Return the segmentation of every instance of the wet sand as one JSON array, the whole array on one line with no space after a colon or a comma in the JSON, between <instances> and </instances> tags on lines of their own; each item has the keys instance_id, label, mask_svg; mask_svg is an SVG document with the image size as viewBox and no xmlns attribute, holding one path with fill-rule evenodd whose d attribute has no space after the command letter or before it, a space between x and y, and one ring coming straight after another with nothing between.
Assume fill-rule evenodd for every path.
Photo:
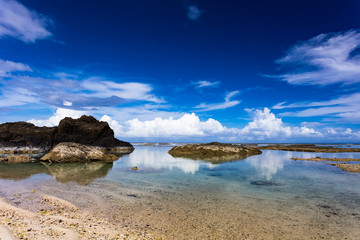
<instances>
[{"instance_id":1,"label":"wet sand","mask_svg":"<svg viewBox=\"0 0 360 240\"><path fill-rule=\"evenodd\" d=\"M104 218L98 217L96 213L92 213L80 210L73 204L65 200L53 196L36 193L33 190L31 193L19 194L14 194L15 199L11 205L5 198L0 198L0 239L135 239L142 238L153 239L153 237L140 234L120 228L114 223L110 222ZM29 206L23 208L16 205L22 205L22 202Z\"/></svg>"}]
</instances>

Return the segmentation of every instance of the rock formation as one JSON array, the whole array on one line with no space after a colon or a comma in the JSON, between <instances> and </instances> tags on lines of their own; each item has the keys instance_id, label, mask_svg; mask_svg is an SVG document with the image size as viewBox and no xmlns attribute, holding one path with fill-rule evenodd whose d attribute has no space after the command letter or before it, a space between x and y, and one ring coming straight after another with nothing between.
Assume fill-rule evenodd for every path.
<instances>
[{"instance_id":1,"label":"rock formation","mask_svg":"<svg viewBox=\"0 0 360 240\"><path fill-rule=\"evenodd\" d=\"M34 149L40 152L42 152L50 150L52 145L53 140L53 136L56 130L56 127L37 127L31 123L23 122L15 122L9 123L0 124L0 148L21 149L25 151L30 149Z\"/></svg>"},{"instance_id":2,"label":"rock formation","mask_svg":"<svg viewBox=\"0 0 360 240\"><path fill-rule=\"evenodd\" d=\"M41 158L41 161L45 161L62 163L81 162L88 162L97 161L108 162L112 162L118 159L117 155L105 153L98 148L97 147L85 145L77 143L69 142L62 142L55 146L51 151Z\"/></svg>"},{"instance_id":3,"label":"rock formation","mask_svg":"<svg viewBox=\"0 0 360 240\"><path fill-rule=\"evenodd\" d=\"M100 122L93 117L85 115L78 119L66 118L61 120L58 127L37 127L30 123L23 122L5 123L0 125L0 147L3 150L11 150L17 153L33 151L42 152L47 152L57 144L63 142L72 142L106 148L110 151L119 152L131 152L134 148L130 143L121 141L115 138L113 130L109 126L107 122Z\"/></svg>"},{"instance_id":4,"label":"rock formation","mask_svg":"<svg viewBox=\"0 0 360 240\"><path fill-rule=\"evenodd\" d=\"M208 161L214 163L218 163L237 160L245 158L254 155L260 154L262 153L259 149L249 148L237 145L212 142L213 143L201 144L189 144L182 146L177 146L172 148L168 153L174 157L182 157L191 159Z\"/></svg>"}]
</instances>

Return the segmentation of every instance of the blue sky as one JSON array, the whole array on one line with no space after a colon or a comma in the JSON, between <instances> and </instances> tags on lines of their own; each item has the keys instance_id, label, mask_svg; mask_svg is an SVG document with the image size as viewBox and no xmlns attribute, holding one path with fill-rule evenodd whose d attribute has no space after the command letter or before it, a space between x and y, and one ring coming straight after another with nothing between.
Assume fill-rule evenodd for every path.
<instances>
[{"instance_id":1,"label":"blue sky","mask_svg":"<svg viewBox=\"0 0 360 240\"><path fill-rule=\"evenodd\" d=\"M354 0L344 1L296 1L279 0L227 1L210 0L198 1L179 0L89 1L0 0L0 122L19 121L28 121L40 126L55 126L64 116L77 117L86 114L108 122L119 138L131 141L191 141L258 142L360 142L359 122L360 118L360 19L358 15L360 3Z\"/></svg>"}]
</instances>

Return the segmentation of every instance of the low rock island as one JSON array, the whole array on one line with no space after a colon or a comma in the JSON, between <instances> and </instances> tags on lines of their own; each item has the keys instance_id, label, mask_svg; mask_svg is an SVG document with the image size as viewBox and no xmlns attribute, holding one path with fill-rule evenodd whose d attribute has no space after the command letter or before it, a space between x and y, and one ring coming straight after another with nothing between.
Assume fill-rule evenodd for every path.
<instances>
[{"instance_id":1,"label":"low rock island","mask_svg":"<svg viewBox=\"0 0 360 240\"><path fill-rule=\"evenodd\" d=\"M240 145L228 144L224 143L212 142L213 143L199 144L189 144L181 146L176 146L171 149L168 153L174 157L181 157L193 159L198 160L202 160L207 161L213 163L219 163L233 161L242 159L253 155L262 154L261 150L254 148L248 148Z\"/></svg>"},{"instance_id":2,"label":"low rock island","mask_svg":"<svg viewBox=\"0 0 360 240\"><path fill-rule=\"evenodd\" d=\"M307 152L321 152L329 153L350 152L360 152L360 148L344 148L328 146L318 146L314 144L268 144L270 145L251 147L252 148L258 148L264 150L277 150L286 151Z\"/></svg>"}]
</instances>

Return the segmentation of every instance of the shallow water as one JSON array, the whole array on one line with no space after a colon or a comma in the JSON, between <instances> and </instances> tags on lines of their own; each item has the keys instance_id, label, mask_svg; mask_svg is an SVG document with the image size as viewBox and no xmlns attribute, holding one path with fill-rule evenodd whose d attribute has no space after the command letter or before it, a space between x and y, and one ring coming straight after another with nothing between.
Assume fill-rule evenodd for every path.
<instances>
[{"instance_id":1,"label":"shallow water","mask_svg":"<svg viewBox=\"0 0 360 240\"><path fill-rule=\"evenodd\" d=\"M360 174L347 172L322 162L294 161L291 157L306 158L317 157L360 158L360 153L309 153L266 150L261 154L237 161L220 164L214 164L202 161L173 157L166 153L171 147L158 147L138 146L134 152L119 159L112 164L97 163L83 164L0 164L0 195L25 208L34 208L26 196L30 191L35 190L69 200L85 210L96 212L121 225L137 231L146 232L169 239L291 239L323 238L332 239L355 239L360 233L358 229L360 225ZM19 201L13 196L18 193L25 197ZM133 166L138 166L138 171L130 170Z\"/></svg>"}]
</instances>

